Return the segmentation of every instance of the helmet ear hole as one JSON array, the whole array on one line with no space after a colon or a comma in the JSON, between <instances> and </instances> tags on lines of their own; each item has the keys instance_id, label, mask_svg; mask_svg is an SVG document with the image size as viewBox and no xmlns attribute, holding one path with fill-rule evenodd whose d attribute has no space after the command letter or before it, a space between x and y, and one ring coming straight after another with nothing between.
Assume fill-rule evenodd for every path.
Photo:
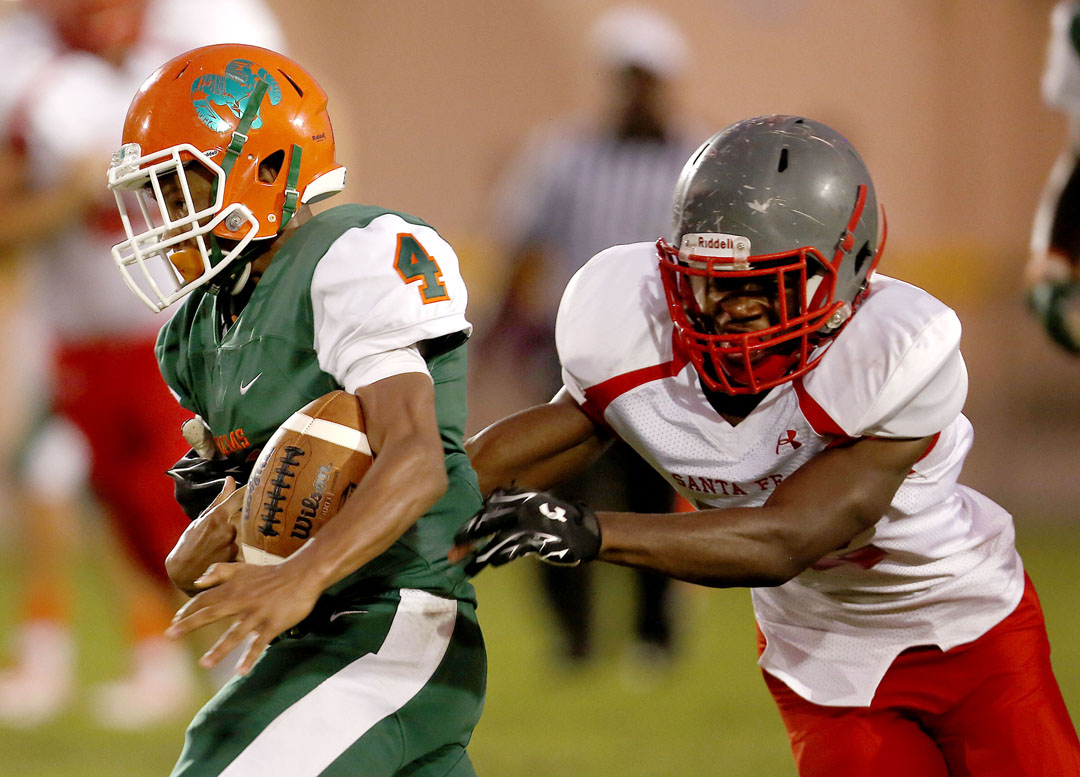
<instances>
[{"instance_id":1,"label":"helmet ear hole","mask_svg":"<svg viewBox=\"0 0 1080 777\"><path fill-rule=\"evenodd\" d=\"M277 71L284 77L297 93L298 96L302 98L304 95L304 91L301 87L288 73L280 69Z\"/></svg>"},{"instance_id":2,"label":"helmet ear hole","mask_svg":"<svg viewBox=\"0 0 1080 777\"><path fill-rule=\"evenodd\" d=\"M260 182L267 183L274 183L280 173L283 166L285 153L283 149L279 149L266 157L260 162L258 170L258 177Z\"/></svg>"},{"instance_id":3,"label":"helmet ear hole","mask_svg":"<svg viewBox=\"0 0 1080 777\"><path fill-rule=\"evenodd\" d=\"M873 253L868 242L864 242L856 254L854 261L855 274L858 275L861 271L863 266L868 259L870 259Z\"/></svg>"}]
</instances>

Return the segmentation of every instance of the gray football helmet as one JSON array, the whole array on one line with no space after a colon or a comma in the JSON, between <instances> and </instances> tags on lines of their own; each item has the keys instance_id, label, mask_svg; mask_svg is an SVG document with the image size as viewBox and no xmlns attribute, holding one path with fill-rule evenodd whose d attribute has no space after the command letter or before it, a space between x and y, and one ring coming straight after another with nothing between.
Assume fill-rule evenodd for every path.
<instances>
[{"instance_id":1,"label":"gray football helmet","mask_svg":"<svg viewBox=\"0 0 1080 777\"><path fill-rule=\"evenodd\" d=\"M878 207L871 178L859 154L841 134L818 122L796 116L772 115L740 121L718 132L701 146L687 162L675 187L673 229L669 240L658 240L660 267L677 342L710 389L731 394L757 393L795 378L817 365L829 340L838 333L865 295L868 277L880 258ZM703 290L710 283L738 283L742 278L768 285L777 299L774 323L766 329L744 333L714 333L711 317L702 314Z\"/></svg>"}]
</instances>

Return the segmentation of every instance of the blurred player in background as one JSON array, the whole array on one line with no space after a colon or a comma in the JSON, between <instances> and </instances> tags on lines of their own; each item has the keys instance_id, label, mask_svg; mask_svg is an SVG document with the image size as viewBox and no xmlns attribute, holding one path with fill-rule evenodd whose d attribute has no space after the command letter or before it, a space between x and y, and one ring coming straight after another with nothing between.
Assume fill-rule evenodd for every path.
<instances>
[{"instance_id":1,"label":"blurred player in background","mask_svg":"<svg viewBox=\"0 0 1080 777\"><path fill-rule=\"evenodd\" d=\"M674 108L673 83L683 70L688 43L670 18L646 6L618 6L601 16L590 31L593 53L604 73L606 111L599 121L563 120L555 129L539 128L506 168L494 193L492 228L511 271L503 303L484 341L486 359L502 363L527 364L538 395L527 402L550 398L561 384L553 334L559 295L572 274L590 257L607 246L653 238L665 228L671 191L685 158L696 147L700 133L692 132ZM667 512L675 497L670 487L629 446L617 444L585 474L559 487L560 496L571 501L581 499L604 508L645 512ZM566 569L544 566L540 571L546 592L564 635L567 658L585 659L592 649L592 585L589 567ZM673 646L668 579L645 570L636 571L637 603L635 631L641 656L665 659Z\"/></svg>"},{"instance_id":2,"label":"blurred player in background","mask_svg":"<svg viewBox=\"0 0 1080 777\"><path fill-rule=\"evenodd\" d=\"M1080 775L1080 744L1053 675L1041 607L1014 545L1013 519L1003 508L957 481L973 435L962 410L968 385L955 313L921 289L875 273L885 231L869 172L846 139L821 123L794 116L766 116L739 122L716 134L690 158L676 185L671 239L617 247L598 253L569 283L560 305L556 336L566 386L553 401L495 423L468 443L483 489L508 484L544 489L578 471L615 436L630 442L699 512L667 515L591 511L541 492L496 490L461 533L462 546L491 536L470 561L473 571L530 554L564 565L596 558L715 587L751 586L759 633L760 664L786 727L802 777Z\"/></svg>"},{"instance_id":3,"label":"blurred player in background","mask_svg":"<svg viewBox=\"0 0 1080 777\"><path fill-rule=\"evenodd\" d=\"M1070 353L1080 354L1080 25L1080 1L1063 0L1055 5L1051 17L1051 32L1047 52L1046 67L1042 77L1042 92L1045 104L1065 114L1067 122L1067 140L1045 185L1036 215L1031 242L1031 255L1026 271L1029 304L1054 342Z\"/></svg>"},{"instance_id":4,"label":"blurred player in background","mask_svg":"<svg viewBox=\"0 0 1080 777\"><path fill-rule=\"evenodd\" d=\"M172 484L163 473L187 448L177 430L186 414L178 408L156 370L152 348L159 322L117 283L108 250L123 234L112 197L100 181L115 147L132 94L150 70L169 57L195 46L226 39L280 46L283 41L276 21L260 0L36 0L0 21L0 46L6 65L0 88L0 151L5 171L0 238L5 253L31 263L34 289L25 308L52 339L50 378L39 380L39 422L17 468L23 507L18 510L30 574L11 667L0 675L0 721L24 726L47 720L63 709L74 691L71 576L87 480L137 571L127 574L119 601L128 618L132 648L130 676L99 688L93 700L95 721L125 729L149 725L189 708L197 687L187 650L161 637L175 606L175 593L165 573L163 560L188 522L172 501Z\"/></svg>"},{"instance_id":5,"label":"blurred player in background","mask_svg":"<svg viewBox=\"0 0 1080 777\"><path fill-rule=\"evenodd\" d=\"M337 163L325 93L306 71L280 54L252 47L225 45L201 48L165 63L140 89L128 113L121 147L110 170L110 184L131 227L113 252L130 288L154 311L184 300L158 336L157 355L161 371L183 406L203 419L223 458L190 457L179 493L224 479L219 498L189 527L169 557L168 570L177 587L195 597L178 612L169 633L175 637L221 620L227 630L201 661L209 668L243 644L239 672L193 720L173 775L473 775L466 748L483 703L486 663L472 588L461 569L446 560L455 528L481 506L478 485L464 450L467 296L455 253L436 230L416 217L368 205L347 204L313 215L307 204L333 196L345 185L345 169ZM274 567L237 561L233 476L244 482L256 454L288 416L313 400L339 388L357 395L375 462L340 512L298 551Z\"/></svg>"}]
</instances>

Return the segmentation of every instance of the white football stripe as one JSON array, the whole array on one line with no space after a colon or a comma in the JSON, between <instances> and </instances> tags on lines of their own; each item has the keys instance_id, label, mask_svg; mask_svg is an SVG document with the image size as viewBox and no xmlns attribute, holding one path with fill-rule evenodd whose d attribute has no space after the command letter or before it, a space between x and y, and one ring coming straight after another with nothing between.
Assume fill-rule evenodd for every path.
<instances>
[{"instance_id":1,"label":"white football stripe","mask_svg":"<svg viewBox=\"0 0 1080 777\"><path fill-rule=\"evenodd\" d=\"M271 565L275 565L284 561L285 557L276 555L242 542L241 549L243 560L246 563L258 566Z\"/></svg>"},{"instance_id":2,"label":"white football stripe","mask_svg":"<svg viewBox=\"0 0 1080 777\"><path fill-rule=\"evenodd\" d=\"M279 715L220 773L220 777L317 777L350 746L381 720L398 711L423 688L440 664L453 634L457 612L457 602L414 589L400 589L401 599L388 634L378 652L362 656L325 680L313 690Z\"/></svg>"},{"instance_id":3,"label":"white football stripe","mask_svg":"<svg viewBox=\"0 0 1080 777\"><path fill-rule=\"evenodd\" d=\"M289 417L280 428L318 438L342 447L366 454L371 456L371 450L365 433L336 422L311 417L305 414L298 412Z\"/></svg>"}]
</instances>

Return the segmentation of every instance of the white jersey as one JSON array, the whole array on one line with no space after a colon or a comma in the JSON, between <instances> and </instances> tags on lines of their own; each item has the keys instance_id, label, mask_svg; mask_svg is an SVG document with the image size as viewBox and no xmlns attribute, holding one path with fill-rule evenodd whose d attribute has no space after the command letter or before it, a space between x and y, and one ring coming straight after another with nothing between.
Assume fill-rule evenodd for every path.
<instances>
[{"instance_id":1,"label":"white jersey","mask_svg":"<svg viewBox=\"0 0 1080 777\"><path fill-rule=\"evenodd\" d=\"M37 296L42 310L62 339L78 340L106 335L156 332L162 323L126 289L111 259L110 247L124 237L113 196L106 188L106 172L111 154L119 147L126 112L141 83L160 65L187 50L227 40L278 49L284 42L276 20L261 0L152 0L143 25L144 32L118 68L91 54L69 49L37 14L28 11L8 16L0 24L0 49L5 55L5 77L0 82L0 138L14 138L23 147L34 183L46 187L63 181L84 159L101 158L101 200L83 222L76 222L38 251Z\"/></svg>"},{"instance_id":2,"label":"white jersey","mask_svg":"<svg viewBox=\"0 0 1080 777\"><path fill-rule=\"evenodd\" d=\"M310 284L314 325L314 346L321 368L350 391L393 375L409 372L429 372L415 344L457 332L471 335L472 327L466 319L467 291L454 250L431 226L406 221L398 213L386 213L346 231L332 243L317 265ZM397 268L401 236L409 234L437 266L438 290L425 299L425 278L405 279Z\"/></svg>"},{"instance_id":3,"label":"white jersey","mask_svg":"<svg viewBox=\"0 0 1080 777\"><path fill-rule=\"evenodd\" d=\"M1042 96L1047 105L1071 116L1080 118L1080 47L1080 4L1074 0L1060 0L1051 13L1050 34L1047 50L1045 67L1041 81Z\"/></svg>"},{"instance_id":4,"label":"white jersey","mask_svg":"<svg viewBox=\"0 0 1080 777\"><path fill-rule=\"evenodd\" d=\"M950 309L917 287L876 274L866 300L817 365L801 379L775 387L747 418L733 427L710 406L700 387L695 369L675 349L654 245L642 243L614 247L595 256L569 283L560 306L556 336L567 391L595 418L605 423L655 467L679 493L701 508L763 506L777 485L835 440L868 436L906 438L937 435L934 445L912 470L879 523L782 586L752 590L756 618L769 643L759 663L807 700L824 705L867 706L892 660L907 647L933 644L945 649L974 640L1004 618L1018 604L1024 582L1010 515L986 497L956 482L972 440L971 425L960 412L966 395L966 371L959 351L960 323Z\"/></svg>"}]
</instances>

